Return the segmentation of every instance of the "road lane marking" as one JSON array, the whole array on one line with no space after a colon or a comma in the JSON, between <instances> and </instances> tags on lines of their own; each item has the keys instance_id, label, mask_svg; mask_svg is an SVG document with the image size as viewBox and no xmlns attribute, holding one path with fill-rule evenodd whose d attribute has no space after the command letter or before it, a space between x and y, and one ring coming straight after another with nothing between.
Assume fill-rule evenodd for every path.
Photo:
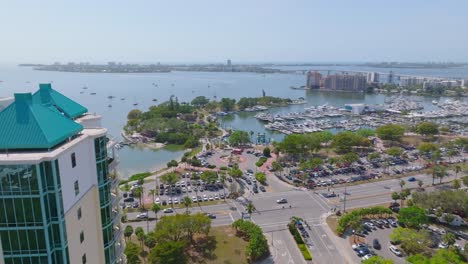
<instances>
[{"instance_id":1,"label":"road lane marking","mask_svg":"<svg viewBox=\"0 0 468 264\"><path fill-rule=\"evenodd\" d=\"M328 211L328 209L322 205L319 201L310 194L309 191L306 191L306 194L314 200L323 210Z\"/></svg>"}]
</instances>

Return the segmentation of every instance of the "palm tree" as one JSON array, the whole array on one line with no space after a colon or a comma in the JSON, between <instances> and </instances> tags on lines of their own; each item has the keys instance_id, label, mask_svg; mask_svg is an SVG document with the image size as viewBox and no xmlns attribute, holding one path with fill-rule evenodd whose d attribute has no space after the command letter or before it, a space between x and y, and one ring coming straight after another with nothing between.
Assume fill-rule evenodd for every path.
<instances>
[{"instance_id":1,"label":"palm tree","mask_svg":"<svg viewBox=\"0 0 468 264\"><path fill-rule=\"evenodd\" d=\"M251 142L253 142L252 137L254 135L254 131L250 131L250 138Z\"/></svg>"},{"instance_id":2,"label":"palm tree","mask_svg":"<svg viewBox=\"0 0 468 264\"><path fill-rule=\"evenodd\" d=\"M447 175L446 167L438 165L432 167L433 184L436 177L440 179L440 185L442 182L443 177L444 177L448 176Z\"/></svg>"},{"instance_id":3,"label":"palm tree","mask_svg":"<svg viewBox=\"0 0 468 264\"><path fill-rule=\"evenodd\" d=\"M257 210L256 209L252 202L250 202L246 205L245 209L246 208L247 213L249 213L251 215L253 211Z\"/></svg>"},{"instance_id":4,"label":"palm tree","mask_svg":"<svg viewBox=\"0 0 468 264\"><path fill-rule=\"evenodd\" d=\"M156 192L156 190L154 189L150 189L148 192L148 194L152 196L153 198L153 200L152 200L154 203Z\"/></svg>"},{"instance_id":5,"label":"palm tree","mask_svg":"<svg viewBox=\"0 0 468 264\"><path fill-rule=\"evenodd\" d=\"M422 180L418 180L417 185L418 183L419 188L422 188L423 184L423 181Z\"/></svg>"},{"instance_id":6,"label":"palm tree","mask_svg":"<svg viewBox=\"0 0 468 264\"><path fill-rule=\"evenodd\" d=\"M143 207L142 199L143 197L143 187L141 186L136 188L132 190L134 197L139 198L139 202L141 207Z\"/></svg>"},{"instance_id":7,"label":"palm tree","mask_svg":"<svg viewBox=\"0 0 468 264\"><path fill-rule=\"evenodd\" d=\"M458 173L461 172L461 166L460 165L456 165L455 168L456 179L457 177L458 179Z\"/></svg>"},{"instance_id":8,"label":"palm tree","mask_svg":"<svg viewBox=\"0 0 468 264\"><path fill-rule=\"evenodd\" d=\"M176 173L167 173L163 175L162 175L160 179L162 183L169 185L170 187L171 197L172 195L172 190L173 192L172 186L178 181L179 177ZM171 202L171 206L173 209L173 202Z\"/></svg>"},{"instance_id":9,"label":"palm tree","mask_svg":"<svg viewBox=\"0 0 468 264\"><path fill-rule=\"evenodd\" d=\"M151 210L155 213L155 220L157 224L158 216L157 218L157 214L161 209L161 207L157 204L153 203L152 208L151 206Z\"/></svg>"},{"instance_id":10,"label":"palm tree","mask_svg":"<svg viewBox=\"0 0 468 264\"><path fill-rule=\"evenodd\" d=\"M186 212L188 215L188 208L192 205L192 201L190 197L186 196L182 199L182 202L186 208Z\"/></svg>"},{"instance_id":11,"label":"palm tree","mask_svg":"<svg viewBox=\"0 0 468 264\"><path fill-rule=\"evenodd\" d=\"M401 188L401 191L403 191L403 186L407 183L403 180L400 180L399 184Z\"/></svg>"},{"instance_id":12,"label":"palm tree","mask_svg":"<svg viewBox=\"0 0 468 264\"><path fill-rule=\"evenodd\" d=\"M221 173L220 180L220 181L223 187L224 199L224 201L226 201L226 197L225 186L226 176L224 172L222 175Z\"/></svg>"}]
</instances>

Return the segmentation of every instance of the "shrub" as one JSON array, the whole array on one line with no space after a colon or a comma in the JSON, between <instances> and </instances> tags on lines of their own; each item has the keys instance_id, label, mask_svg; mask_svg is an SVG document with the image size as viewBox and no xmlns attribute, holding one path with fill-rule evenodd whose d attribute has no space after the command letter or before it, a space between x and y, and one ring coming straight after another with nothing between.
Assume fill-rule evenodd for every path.
<instances>
[{"instance_id":1,"label":"shrub","mask_svg":"<svg viewBox=\"0 0 468 264\"><path fill-rule=\"evenodd\" d=\"M261 157L256 163L255 165L258 167L261 167L267 160L267 158L265 157Z\"/></svg>"},{"instance_id":2,"label":"shrub","mask_svg":"<svg viewBox=\"0 0 468 264\"><path fill-rule=\"evenodd\" d=\"M257 225L249 221L245 221L241 219L239 219L232 223L232 226L237 230L237 235L242 237L249 242L246 248L246 253L251 261L255 261L261 259L269 254L269 250L268 243L263 233L261 228Z\"/></svg>"}]
</instances>

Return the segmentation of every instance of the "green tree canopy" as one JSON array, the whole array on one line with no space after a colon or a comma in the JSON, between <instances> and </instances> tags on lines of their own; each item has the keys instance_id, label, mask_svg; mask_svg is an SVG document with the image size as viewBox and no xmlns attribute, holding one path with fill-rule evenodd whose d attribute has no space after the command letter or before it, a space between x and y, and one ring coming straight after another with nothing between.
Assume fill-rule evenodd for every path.
<instances>
[{"instance_id":1,"label":"green tree canopy","mask_svg":"<svg viewBox=\"0 0 468 264\"><path fill-rule=\"evenodd\" d=\"M233 132L232 133L229 137L229 143L233 146L246 145L244 144L250 143L250 137L248 133L245 131L237 130Z\"/></svg>"},{"instance_id":2,"label":"green tree canopy","mask_svg":"<svg viewBox=\"0 0 468 264\"><path fill-rule=\"evenodd\" d=\"M347 153L351 151L353 147L362 146L366 147L370 145L370 141L368 139L349 131L346 131L338 133L333 137L331 146L332 145L339 153Z\"/></svg>"},{"instance_id":3,"label":"green tree canopy","mask_svg":"<svg viewBox=\"0 0 468 264\"><path fill-rule=\"evenodd\" d=\"M390 235L390 240L396 243L401 244L401 248L408 254L415 254L424 252L429 244L430 244L431 240L430 236L427 230L423 229L419 230L416 230L408 228L396 227Z\"/></svg>"},{"instance_id":4,"label":"green tree canopy","mask_svg":"<svg viewBox=\"0 0 468 264\"><path fill-rule=\"evenodd\" d=\"M399 141L404 134L405 130L402 126L394 124L388 124L379 127L376 129L376 133L379 138L383 140L395 141Z\"/></svg>"},{"instance_id":5,"label":"green tree canopy","mask_svg":"<svg viewBox=\"0 0 468 264\"><path fill-rule=\"evenodd\" d=\"M216 172L212 171L204 171L200 176L200 178L204 181L208 183L212 183L216 181L218 178Z\"/></svg>"},{"instance_id":6,"label":"green tree canopy","mask_svg":"<svg viewBox=\"0 0 468 264\"><path fill-rule=\"evenodd\" d=\"M265 183L266 185L266 177L265 173L261 172L257 172L254 174L257 181L264 185Z\"/></svg>"},{"instance_id":7,"label":"green tree canopy","mask_svg":"<svg viewBox=\"0 0 468 264\"><path fill-rule=\"evenodd\" d=\"M458 264L467 263L462 260L462 259L460 255L454 250L450 249L439 249L438 251L429 258L421 254L418 254L410 256L406 259L409 263L416 264Z\"/></svg>"},{"instance_id":8,"label":"green tree canopy","mask_svg":"<svg viewBox=\"0 0 468 264\"><path fill-rule=\"evenodd\" d=\"M209 99L204 96L198 96L194 98L191 102L192 105L196 107L202 107L209 103Z\"/></svg>"},{"instance_id":9,"label":"green tree canopy","mask_svg":"<svg viewBox=\"0 0 468 264\"><path fill-rule=\"evenodd\" d=\"M423 142L417 146L418 151L422 153L423 154L429 154L437 150L438 149L436 145L432 143L428 142Z\"/></svg>"},{"instance_id":10,"label":"green tree canopy","mask_svg":"<svg viewBox=\"0 0 468 264\"><path fill-rule=\"evenodd\" d=\"M139 255L141 251L141 248L136 244L130 241L126 242L124 254L126 255L128 264L140 264L141 262Z\"/></svg>"},{"instance_id":11,"label":"green tree canopy","mask_svg":"<svg viewBox=\"0 0 468 264\"><path fill-rule=\"evenodd\" d=\"M393 147L389 148L385 151L387 155L393 156L394 157L398 157L402 155L403 151L400 147Z\"/></svg>"},{"instance_id":12,"label":"green tree canopy","mask_svg":"<svg viewBox=\"0 0 468 264\"><path fill-rule=\"evenodd\" d=\"M438 125L432 122L420 122L416 127L416 132L424 136L428 136L437 135L439 132Z\"/></svg>"},{"instance_id":13,"label":"green tree canopy","mask_svg":"<svg viewBox=\"0 0 468 264\"><path fill-rule=\"evenodd\" d=\"M348 152L340 157L340 160L344 163L350 165L351 165L359 160L359 156L355 153L351 152Z\"/></svg>"},{"instance_id":14,"label":"green tree canopy","mask_svg":"<svg viewBox=\"0 0 468 264\"><path fill-rule=\"evenodd\" d=\"M183 264L187 262L187 258L184 251L185 249L185 243L182 241L167 241L163 243L157 243L155 247L150 251L148 258L149 263L154 264Z\"/></svg>"},{"instance_id":15,"label":"green tree canopy","mask_svg":"<svg viewBox=\"0 0 468 264\"><path fill-rule=\"evenodd\" d=\"M271 151L269 147L265 147L263 150L263 155L266 157L270 157L271 155Z\"/></svg>"},{"instance_id":16,"label":"green tree canopy","mask_svg":"<svg viewBox=\"0 0 468 264\"><path fill-rule=\"evenodd\" d=\"M361 262L363 264L391 264L395 263L393 261L389 259L385 259L379 256L373 256L368 259Z\"/></svg>"},{"instance_id":17,"label":"green tree canopy","mask_svg":"<svg viewBox=\"0 0 468 264\"><path fill-rule=\"evenodd\" d=\"M233 111L235 107L236 100L228 98L222 98L220 102L220 104L221 110L226 112Z\"/></svg>"},{"instance_id":18,"label":"green tree canopy","mask_svg":"<svg viewBox=\"0 0 468 264\"><path fill-rule=\"evenodd\" d=\"M399 222L400 222L406 226L413 228L419 228L421 224L425 224L428 222L428 218L425 210L419 207L415 206L409 206L411 207L402 208L400 209L398 217Z\"/></svg>"},{"instance_id":19,"label":"green tree canopy","mask_svg":"<svg viewBox=\"0 0 468 264\"><path fill-rule=\"evenodd\" d=\"M142 114L142 111L141 111L137 109L134 109L132 110L128 113L127 118L128 120L137 119L141 118Z\"/></svg>"},{"instance_id":20,"label":"green tree canopy","mask_svg":"<svg viewBox=\"0 0 468 264\"><path fill-rule=\"evenodd\" d=\"M356 131L357 136L358 135L362 137L368 138L366 137L374 136L375 134L375 130L366 128L362 128Z\"/></svg>"}]
</instances>

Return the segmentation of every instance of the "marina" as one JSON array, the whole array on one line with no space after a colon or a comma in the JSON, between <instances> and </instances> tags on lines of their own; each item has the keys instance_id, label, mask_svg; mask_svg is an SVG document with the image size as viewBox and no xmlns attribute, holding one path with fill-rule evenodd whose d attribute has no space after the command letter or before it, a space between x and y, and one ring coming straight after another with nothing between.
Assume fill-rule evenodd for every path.
<instances>
[{"instance_id":1,"label":"marina","mask_svg":"<svg viewBox=\"0 0 468 264\"><path fill-rule=\"evenodd\" d=\"M425 109L422 105L415 101L406 100L402 97L393 97L387 99L384 104L369 105L359 104L346 104L344 109L333 106L325 105L306 107L303 112L293 112L282 114L259 113L254 116L257 119L268 123L263 126L267 129L285 134L300 133L298 134L330 130L334 131L343 130L355 131L361 128L374 128L389 123L410 125L428 119L432 119L454 131L463 135L467 133L468 117L468 104L460 101L447 100L442 103L437 103L439 109L430 111L418 111ZM358 108L358 111L352 108Z\"/></svg>"}]
</instances>

